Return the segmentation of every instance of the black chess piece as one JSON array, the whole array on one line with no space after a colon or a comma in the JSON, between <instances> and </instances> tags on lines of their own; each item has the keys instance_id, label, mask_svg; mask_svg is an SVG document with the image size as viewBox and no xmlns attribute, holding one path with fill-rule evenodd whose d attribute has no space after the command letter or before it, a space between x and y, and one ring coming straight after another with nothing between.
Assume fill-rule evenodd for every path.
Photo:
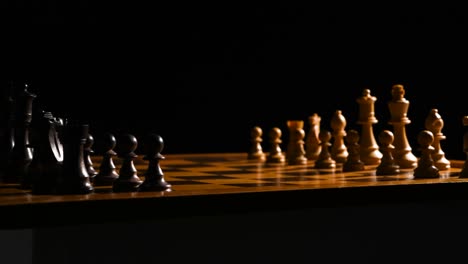
<instances>
[{"instance_id":1,"label":"black chess piece","mask_svg":"<svg viewBox=\"0 0 468 264\"><path fill-rule=\"evenodd\" d=\"M463 119L463 126L464 130L463 139L463 152L464 152L466 157L459 175L459 178L468 178L468 116L464 116Z\"/></svg>"},{"instance_id":2,"label":"black chess piece","mask_svg":"<svg viewBox=\"0 0 468 264\"><path fill-rule=\"evenodd\" d=\"M330 131L325 130L321 130L319 133L319 138L321 146L321 151L318 158L315 162L315 163L314 167L318 169L332 169L336 168L336 162L331 156L329 149L331 145L330 141L332 136Z\"/></svg>"},{"instance_id":3,"label":"black chess piece","mask_svg":"<svg viewBox=\"0 0 468 264\"><path fill-rule=\"evenodd\" d=\"M94 152L95 151L91 148L94 144L94 138L89 132L85 143L83 151L84 159L85 166L89 176L91 182L92 181L98 173L95 169L91 157Z\"/></svg>"},{"instance_id":4,"label":"black chess piece","mask_svg":"<svg viewBox=\"0 0 468 264\"><path fill-rule=\"evenodd\" d=\"M141 191L163 191L171 189L171 185L165 181L163 172L160 165L160 161L166 158L160 153L164 147L164 142L161 136L154 134L150 134L148 138L145 143L146 154L144 159L149 161L147 170L144 174L145 178L139 189Z\"/></svg>"},{"instance_id":5,"label":"black chess piece","mask_svg":"<svg viewBox=\"0 0 468 264\"><path fill-rule=\"evenodd\" d=\"M119 140L119 150L118 155L122 160L122 164L119 172L119 176L113 183L113 192L130 192L137 191L142 182L137 173L137 170L134 165L134 159L138 157L134 152L137 148L138 142L135 136L128 134L122 136Z\"/></svg>"},{"instance_id":6,"label":"black chess piece","mask_svg":"<svg viewBox=\"0 0 468 264\"><path fill-rule=\"evenodd\" d=\"M343 165L343 172L357 171L361 171L365 169L364 162L360 160L360 156L359 133L355 130L351 130L346 133L345 139L347 144L347 146L348 156L346 160Z\"/></svg>"},{"instance_id":7,"label":"black chess piece","mask_svg":"<svg viewBox=\"0 0 468 264\"><path fill-rule=\"evenodd\" d=\"M14 133L14 146L9 155L6 172L3 178L3 182L10 183L18 183L22 181L24 177L27 177L28 169L33 157L33 151L30 145L30 125L32 118L33 101L36 97L36 95L28 91L28 85L24 84L24 88L15 94L13 125Z\"/></svg>"},{"instance_id":8,"label":"black chess piece","mask_svg":"<svg viewBox=\"0 0 468 264\"><path fill-rule=\"evenodd\" d=\"M393 152L395 148L392 144L394 140L394 133L389 130L383 130L379 135L380 151L381 149L382 156L380 164L376 167L376 175L394 175L400 173L400 166L396 162L393 156Z\"/></svg>"},{"instance_id":9,"label":"black chess piece","mask_svg":"<svg viewBox=\"0 0 468 264\"><path fill-rule=\"evenodd\" d=\"M51 112L42 111L41 114L37 113L37 117L32 120L31 127L32 136L31 139L31 144L34 150L33 160L32 161L29 168L29 177L21 182L25 189L30 182L30 186L33 194L52 194L55 192L63 163L63 146L58 135L58 131L61 127L62 123L60 119L53 116Z\"/></svg>"},{"instance_id":10,"label":"black chess piece","mask_svg":"<svg viewBox=\"0 0 468 264\"><path fill-rule=\"evenodd\" d=\"M112 185L115 180L119 177L119 175L116 170L116 167L113 161L113 156L116 156L118 154L113 150L116 146L116 139L113 134L107 133L101 143L103 151L101 165L100 163L99 171L95 178L94 177L93 184L96 186L105 186Z\"/></svg>"},{"instance_id":11,"label":"black chess piece","mask_svg":"<svg viewBox=\"0 0 468 264\"><path fill-rule=\"evenodd\" d=\"M7 171L8 161L14 146L14 123L13 125L15 114L14 99L13 95L14 87L12 84L9 89L4 89L4 94L2 94L2 100L0 103L1 108L0 113L1 117L0 122L0 180L1 182Z\"/></svg>"},{"instance_id":12,"label":"black chess piece","mask_svg":"<svg viewBox=\"0 0 468 264\"><path fill-rule=\"evenodd\" d=\"M439 178L440 176L439 169L434 165L434 161L432 157L433 153L435 149L432 145L434 140L434 136L432 132L428 130L422 130L418 135L418 142L420 146L421 156L418 161L417 166L414 170L414 175L413 173L414 178Z\"/></svg>"},{"instance_id":13,"label":"black chess piece","mask_svg":"<svg viewBox=\"0 0 468 264\"><path fill-rule=\"evenodd\" d=\"M87 194L93 192L94 190L93 186L92 186L85 166L83 153L84 145L87 139L89 129L89 125L78 122L71 122L67 121L60 134L60 138L63 145L63 166L58 180L57 193L62 194Z\"/></svg>"}]
</instances>

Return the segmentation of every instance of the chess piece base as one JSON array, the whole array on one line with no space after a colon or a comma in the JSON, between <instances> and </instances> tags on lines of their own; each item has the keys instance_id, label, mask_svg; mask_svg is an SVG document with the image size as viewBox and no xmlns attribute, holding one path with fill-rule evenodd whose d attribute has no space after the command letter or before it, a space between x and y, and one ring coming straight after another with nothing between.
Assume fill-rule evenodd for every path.
<instances>
[{"instance_id":1,"label":"chess piece base","mask_svg":"<svg viewBox=\"0 0 468 264\"><path fill-rule=\"evenodd\" d=\"M440 170L449 170L451 166L450 161L449 161L445 158L443 158L438 160L433 164Z\"/></svg>"},{"instance_id":2,"label":"chess piece base","mask_svg":"<svg viewBox=\"0 0 468 264\"><path fill-rule=\"evenodd\" d=\"M317 160L315 164L315 168L319 169L323 169L336 168L336 162L332 159L327 159L325 160Z\"/></svg>"},{"instance_id":3,"label":"chess piece base","mask_svg":"<svg viewBox=\"0 0 468 264\"><path fill-rule=\"evenodd\" d=\"M419 167L414 170L414 178L440 178L439 169L436 168L438 167L433 166L429 166L431 167Z\"/></svg>"},{"instance_id":4,"label":"chess piece base","mask_svg":"<svg viewBox=\"0 0 468 264\"><path fill-rule=\"evenodd\" d=\"M404 156L398 155L395 159L396 163L403 169L413 169L417 167L417 158L410 152L403 155Z\"/></svg>"},{"instance_id":5,"label":"chess piece base","mask_svg":"<svg viewBox=\"0 0 468 264\"><path fill-rule=\"evenodd\" d=\"M286 160L284 155L278 154L276 155L272 155L267 157L267 162L270 163L284 163Z\"/></svg>"},{"instance_id":6,"label":"chess piece base","mask_svg":"<svg viewBox=\"0 0 468 264\"><path fill-rule=\"evenodd\" d=\"M358 163L344 163L343 168L343 172L360 171L364 170L365 168L363 161Z\"/></svg>"},{"instance_id":7,"label":"chess piece base","mask_svg":"<svg viewBox=\"0 0 468 264\"><path fill-rule=\"evenodd\" d=\"M264 153L252 153L254 154L249 154L248 157L249 160L264 161L266 160L266 157Z\"/></svg>"},{"instance_id":8,"label":"chess piece base","mask_svg":"<svg viewBox=\"0 0 468 264\"><path fill-rule=\"evenodd\" d=\"M119 175L115 172L109 175L105 176L96 175L96 177L92 178L93 185L98 186L105 186L112 185L114 181L118 179L119 177Z\"/></svg>"},{"instance_id":9,"label":"chess piece base","mask_svg":"<svg viewBox=\"0 0 468 264\"><path fill-rule=\"evenodd\" d=\"M165 191L170 189L172 185L162 180L157 180L159 181L144 181L139 187L139 191Z\"/></svg>"},{"instance_id":10,"label":"chess piece base","mask_svg":"<svg viewBox=\"0 0 468 264\"><path fill-rule=\"evenodd\" d=\"M400 173L400 167L397 165L390 165L386 166L378 166L376 169L376 175L380 176L381 175L395 175Z\"/></svg>"},{"instance_id":11,"label":"chess piece base","mask_svg":"<svg viewBox=\"0 0 468 264\"><path fill-rule=\"evenodd\" d=\"M307 163L307 159L304 155L304 157L300 157L292 159L288 159L288 164L291 165L306 165Z\"/></svg>"},{"instance_id":12,"label":"chess piece base","mask_svg":"<svg viewBox=\"0 0 468 264\"><path fill-rule=\"evenodd\" d=\"M361 154L361 159L364 163L366 165L379 165L381 162L382 154L380 151L376 150L377 151L372 152L369 154L367 153Z\"/></svg>"},{"instance_id":13,"label":"chess piece base","mask_svg":"<svg viewBox=\"0 0 468 264\"><path fill-rule=\"evenodd\" d=\"M57 189L57 193L60 194L88 194L93 192L95 190L94 189L90 183L85 183L77 182L76 184L72 185L69 184L65 185L59 185L59 187Z\"/></svg>"},{"instance_id":14,"label":"chess piece base","mask_svg":"<svg viewBox=\"0 0 468 264\"><path fill-rule=\"evenodd\" d=\"M128 180L128 179L124 181L119 181L120 178L113 182L113 188L112 188L114 192L133 192L138 191L139 187L142 183L142 181L138 179L134 178Z\"/></svg>"}]
</instances>

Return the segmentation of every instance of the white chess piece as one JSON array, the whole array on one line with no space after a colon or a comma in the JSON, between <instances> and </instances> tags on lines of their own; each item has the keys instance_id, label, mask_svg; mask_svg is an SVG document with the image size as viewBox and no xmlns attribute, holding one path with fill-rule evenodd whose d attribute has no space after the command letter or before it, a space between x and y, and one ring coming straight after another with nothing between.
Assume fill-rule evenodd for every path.
<instances>
[{"instance_id":1,"label":"white chess piece","mask_svg":"<svg viewBox=\"0 0 468 264\"><path fill-rule=\"evenodd\" d=\"M446 139L445 135L441 132L444 125L444 122L441 116L438 112L438 109L431 109L431 110L425 121L425 125L426 129L432 132L434 136L434 141L432 145L434 147L434 151L432 157L434 161L435 166L440 170L446 170L450 169L451 165L449 160L445 156L445 154L442 149L440 141Z\"/></svg>"},{"instance_id":2,"label":"white chess piece","mask_svg":"<svg viewBox=\"0 0 468 264\"><path fill-rule=\"evenodd\" d=\"M403 85L397 84L392 86L392 100L388 102L388 106L391 114L391 119L388 123L393 126L394 140L393 144L395 148L394 157L397 164L402 168L416 168L417 164L417 159L413 153L406 134L406 125L410 124L411 122L407 116L409 105L409 101L404 98L405 92Z\"/></svg>"},{"instance_id":3,"label":"white chess piece","mask_svg":"<svg viewBox=\"0 0 468 264\"><path fill-rule=\"evenodd\" d=\"M357 99L359 106L359 119L356 123L361 125L360 148L361 160L367 165L377 165L381 162L382 154L379 150L379 147L376 141L373 131L373 124L379 123L375 117L374 106L376 100L377 100L375 96L371 96L371 93L369 89L364 89L362 96Z\"/></svg>"}]
</instances>

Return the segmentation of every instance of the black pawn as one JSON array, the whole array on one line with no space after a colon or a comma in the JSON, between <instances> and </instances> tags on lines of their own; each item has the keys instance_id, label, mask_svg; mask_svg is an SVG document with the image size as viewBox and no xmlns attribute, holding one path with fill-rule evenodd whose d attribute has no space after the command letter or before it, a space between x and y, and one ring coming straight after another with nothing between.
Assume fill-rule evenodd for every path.
<instances>
[{"instance_id":1,"label":"black pawn","mask_svg":"<svg viewBox=\"0 0 468 264\"><path fill-rule=\"evenodd\" d=\"M434 148L432 144L434 140L434 136L432 132L428 130L422 130L418 135L418 142L420 146L421 152L421 156L418 162L417 166L414 171L414 178L440 178L439 170L434 164L432 157L432 153L434 152Z\"/></svg>"},{"instance_id":2,"label":"black pawn","mask_svg":"<svg viewBox=\"0 0 468 264\"><path fill-rule=\"evenodd\" d=\"M400 167L394 159L393 154L395 147L393 146L394 136L393 132L388 130L383 130L379 135L380 150L382 154L381 162L376 169L376 175L380 176L385 175L395 175L400 173Z\"/></svg>"},{"instance_id":3,"label":"black pawn","mask_svg":"<svg viewBox=\"0 0 468 264\"><path fill-rule=\"evenodd\" d=\"M163 140L161 136L155 134L151 134L148 139L145 143L146 154L144 159L149 161L147 170L145 174L145 179L140 187L140 191L162 191L170 189L171 185L165 181L163 172L160 166L160 160L164 159L166 158L159 153L164 149L164 144Z\"/></svg>"},{"instance_id":4,"label":"black pawn","mask_svg":"<svg viewBox=\"0 0 468 264\"><path fill-rule=\"evenodd\" d=\"M332 136L330 131L325 130L321 130L319 133L319 138L321 147L321 151L319 155L317 160L315 162L315 168L320 169L332 169L336 168L336 162L331 156L329 149L332 144L330 142Z\"/></svg>"},{"instance_id":5,"label":"black pawn","mask_svg":"<svg viewBox=\"0 0 468 264\"><path fill-rule=\"evenodd\" d=\"M142 182L138 175L137 176L137 171L134 165L134 160L137 156L134 152L138 146L138 142L135 136L129 134L125 134L119 141L119 146L120 150L118 155L122 160L122 165L119 172L120 176L113 183L113 192L130 192L137 191Z\"/></svg>"},{"instance_id":6,"label":"black pawn","mask_svg":"<svg viewBox=\"0 0 468 264\"><path fill-rule=\"evenodd\" d=\"M103 155L99 170L99 172L93 180L93 184L96 186L108 186L112 184L119 176L116 170L116 167L113 161L113 156L116 156L117 154L114 150L116 144L116 140L113 134L107 134L102 140Z\"/></svg>"},{"instance_id":7,"label":"black pawn","mask_svg":"<svg viewBox=\"0 0 468 264\"><path fill-rule=\"evenodd\" d=\"M93 180L97 174L97 172L94 167L91 157L94 152L92 148L94 144L94 138L89 132L85 143L83 152L85 165L87 171L89 175L90 180L93 181Z\"/></svg>"},{"instance_id":8,"label":"black pawn","mask_svg":"<svg viewBox=\"0 0 468 264\"><path fill-rule=\"evenodd\" d=\"M59 179L57 191L60 194L86 194L95 191L90 182L88 173L85 166L83 153L84 145L87 139L89 129L89 125L74 123L67 122L67 123L61 132L62 134L61 139L63 143L63 167Z\"/></svg>"},{"instance_id":9,"label":"black pawn","mask_svg":"<svg viewBox=\"0 0 468 264\"><path fill-rule=\"evenodd\" d=\"M347 144L347 149L349 154L346 160L343 165L343 172L360 171L364 170L365 169L364 162L361 161L360 156L359 133L355 130L350 130L345 137Z\"/></svg>"}]
</instances>

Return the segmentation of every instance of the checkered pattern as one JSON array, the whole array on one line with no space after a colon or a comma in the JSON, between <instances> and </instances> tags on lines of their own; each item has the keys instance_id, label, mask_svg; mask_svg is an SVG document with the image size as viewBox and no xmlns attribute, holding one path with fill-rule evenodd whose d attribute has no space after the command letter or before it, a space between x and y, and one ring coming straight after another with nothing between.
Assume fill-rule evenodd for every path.
<instances>
[{"instance_id":1,"label":"checkered pattern","mask_svg":"<svg viewBox=\"0 0 468 264\"><path fill-rule=\"evenodd\" d=\"M204 154L166 155L164 160L160 163L163 171L165 180L172 185L171 190L166 192L120 193L112 193L112 186L103 186L95 187L94 193L85 195L69 195L61 197L57 195L33 195L27 190L20 190L16 184L0 184L0 204L44 203L70 201L115 199L144 198L151 198L163 196L182 196L220 194L309 189L332 189L354 187L363 187L397 185L446 183L459 182L468 182L468 179L462 179L458 177L464 161L452 161L452 169L445 171L441 171L441 177L436 179L413 179L413 170L409 169L403 170L399 175L375 176L375 167L369 166L364 171L354 172L342 172L340 164L334 169L315 169L313 162L303 165L271 164L247 160L247 154L241 153L222 153L220 154ZM144 174L147 168L147 163L140 157L135 160L135 164L139 177L144 181ZM99 170L100 157L93 157L94 167ZM116 157L114 161L118 171L121 162Z\"/></svg>"},{"instance_id":2,"label":"checkered pattern","mask_svg":"<svg viewBox=\"0 0 468 264\"><path fill-rule=\"evenodd\" d=\"M441 171L440 179L414 179L412 169L403 169L400 175L375 176L375 166L367 166L365 171L353 172L342 172L340 163L336 169L315 169L313 162L303 165L271 164L247 160L246 154L238 154L209 154L187 155L169 155L161 163L165 175L165 179L173 185L173 191L205 190L207 193L211 190L235 189L239 191L243 189L260 190L275 190L297 188L333 188L384 185L413 184L422 183L450 182L466 181L457 177L461 169L462 161L452 162L452 169L445 171ZM145 170L144 165L140 165L138 169Z\"/></svg>"}]
</instances>

